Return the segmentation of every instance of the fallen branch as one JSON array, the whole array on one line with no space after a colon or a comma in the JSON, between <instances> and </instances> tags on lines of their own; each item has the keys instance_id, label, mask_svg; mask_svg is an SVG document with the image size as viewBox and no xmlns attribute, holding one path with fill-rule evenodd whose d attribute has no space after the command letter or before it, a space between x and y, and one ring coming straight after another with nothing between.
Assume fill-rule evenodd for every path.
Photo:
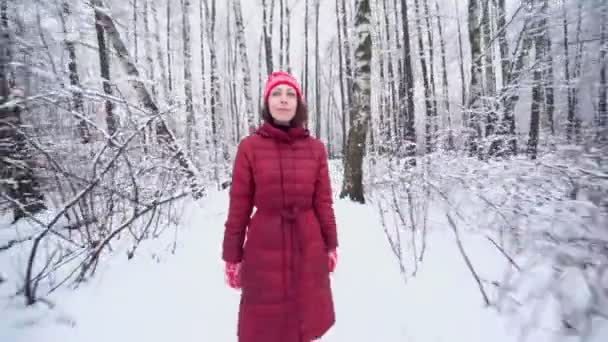
<instances>
[{"instance_id":1,"label":"fallen branch","mask_svg":"<svg viewBox=\"0 0 608 342\"><path fill-rule=\"evenodd\" d=\"M500 251L515 268L519 271L521 271L521 269L517 263L507 254L505 250L496 243L493 239L488 236L485 237Z\"/></svg>"},{"instance_id":2,"label":"fallen branch","mask_svg":"<svg viewBox=\"0 0 608 342\"><path fill-rule=\"evenodd\" d=\"M18 240L9 240L9 241L6 245L0 246L0 252L6 251L7 250L18 244L31 240L34 237L29 237L24 239Z\"/></svg>"},{"instance_id":3,"label":"fallen branch","mask_svg":"<svg viewBox=\"0 0 608 342\"><path fill-rule=\"evenodd\" d=\"M490 305L489 299L485 291L482 283L478 275L474 269L462 245L458 232L457 228L452 218L448 212L446 214L449 224L454 232L456 239L457 244L461 254L466 262L468 268L475 279L478 285L486 306Z\"/></svg>"}]
</instances>

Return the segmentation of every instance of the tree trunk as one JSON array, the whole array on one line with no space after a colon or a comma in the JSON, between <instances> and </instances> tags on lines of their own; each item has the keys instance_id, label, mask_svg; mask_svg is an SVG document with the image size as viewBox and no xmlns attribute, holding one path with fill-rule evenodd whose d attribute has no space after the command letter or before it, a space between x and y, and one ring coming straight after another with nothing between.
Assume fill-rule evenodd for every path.
<instances>
[{"instance_id":1,"label":"tree trunk","mask_svg":"<svg viewBox=\"0 0 608 342\"><path fill-rule=\"evenodd\" d=\"M347 106L344 112L349 116L348 125L349 130L352 123L352 119L353 93L354 84L353 75L353 65L351 55L351 51L349 29L349 24L346 5L345 0L341 0L342 4L342 34L344 41L344 51L346 72L346 80ZM347 147L348 143L344 146Z\"/></svg>"},{"instance_id":2,"label":"tree trunk","mask_svg":"<svg viewBox=\"0 0 608 342\"><path fill-rule=\"evenodd\" d=\"M416 22L418 39L418 47L419 57L422 73L424 92L424 99L426 112L425 131L426 152L430 153L434 151L435 143L434 135L432 131L432 126L434 121L433 108L431 96L432 96L431 91L432 91L429 80L429 74L427 70L427 64L423 42L423 38L419 0L415 0L414 5L415 3Z\"/></svg>"},{"instance_id":3,"label":"tree trunk","mask_svg":"<svg viewBox=\"0 0 608 342\"><path fill-rule=\"evenodd\" d=\"M238 42L239 48L240 61L242 67L243 79L244 93L247 116L247 122L249 130L254 127L254 108L252 95L251 78L251 72L247 52L247 48L245 40L244 26L241 8L241 4L240 0L233 0L236 29L236 38Z\"/></svg>"},{"instance_id":4,"label":"tree trunk","mask_svg":"<svg viewBox=\"0 0 608 342\"><path fill-rule=\"evenodd\" d=\"M495 134L495 130L498 119L494 99L496 95L496 79L494 65L494 56L492 30L492 25L493 21L490 13L490 0L482 0L483 11L482 16L482 27L484 63L485 65L484 71L485 71L484 97L486 116L485 136L487 137Z\"/></svg>"},{"instance_id":5,"label":"tree trunk","mask_svg":"<svg viewBox=\"0 0 608 342\"><path fill-rule=\"evenodd\" d=\"M144 47L146 56L147 72L147 77L148 81L151 85L151 92L157 102L157 92L156 87L155 72L151 39L149 20L149 12L148 10L149 6L149 2L154 0L144 0L144 10L143 14L144 26Z\"/></svg>"},{"instance_id":6,"label":"tree trunk","mask_svg":"<svg viewBox=\"0 0 608 342\"><path fill-rule=\"evenodd\" d=\"M344 180L340 197L343 198L347 196L352 200L361 203L365 203L362 180L363 176L362 165L371 106L371 72L372 46L370 28L370 21L371 13L369 0L357 0L357 8L355 20L355 27L357 34L357 48L355 52L356 65L354 79L355 80L354 87L355 101L351 128L349 130L347 155L344 172Z\"/></svg>"},{"instance_id":7,"label":"tree trunk","mask_svg":"<svg viewBox=\"0 0 608 342\"><path fill-rule=\"evenodd\" d=\"M171 34L171 0L166 0L167 4L166 8L167 22L166 32L167 34L166 38L167 50L167 66L168 78L169 98L172 99L173 93L173 88L172 65L172 60L171 43L172 39Z\"/></svg>"},{"instance_id":8,"label":"tree trunk","mask_svg":"<svg viewBox=\"0 0 608 342\"><path fill-rule=\"evenodd\" d=\"M431 24L431 17L428 4L429 0L424 0L423 7L424 5L424 14L427 32L427 38L429 57L429 79L431 88L432 108L433 117L432 128L432 133L437 139L438 127L438 123L437 96L435 80L434 55L434 49L433 28Z\"/></svg>"},{"instance_id":9,"label":"tree trunk","mask_svg":"<svg viewBox=\"0 0 608 342\"><path fill-rule=\"evenodd\" d=\"M285 8L284 4L284 0L279 0L279 54L280 70L284 70L285 65L284 56L284 8Z\"/></svg>"},{"instance_id":10,"label":"tree trunk","mask_svg":"<svg viewBox=\"0 0 608 342\"><path fill-rule=\"evenodd\" d=\"M601 31L600 36L600 57L599 61L601 70L600 71L600 80L598 106L598 130L599 134L598 138L600 142L606 142L608 139L608 111L607 107L608 99L608 91L606 71L608 62L606 59L606 53L608 49L608 44L606 39L608 22L608 5L604 5L602 9Z\"/></svg>"},{"instance_id":11,"label":"tree trunk","mask_svg":"<svg viewBox=\"0 0 608 342\"><path fill-rule=\"evenodd\" d=\"M316 0L315 3L315 101L315 133L316 137L321 138L321 116L322 118L321 108L320 73L320 63L319 30L319 16L320 0Z\"/></svg>"},{"instance_id":12,"label":"tree trunk","mask_svg":"<svg viewBox=\"0 0 608 342\"><path fill-rule=\"evenodd\" d=\"M459 50L459 66L461 82L461 105L463 109L466 107L466 85L465 87L466 82L464 68L464 55L463 50L462 37L460 17L458 9L458 2L455 1L456 14L457 24L458 42ZM467 126L468 122L467 122L466 118L463 118L463 125ZM462 114L466 113L465 109Z\"/></svg>"},{"instance_id":13,"label":"tree trunk","mask_svg":"<svg viewBox=\"0 0 608 342\"><path fill-rule=\"evenodd\" d=\"M470 96L468 104L468 116L466 119L468 131L466 135L466 148L471 156L478 153L479 144L479 140L481 136L481 128L479 120L479 116L483 109L481 104L482 96L482 66L481 43L481 29L480 20L481 14L479 0L469 0L469 13L468 22L472 64L471 64L469 92Z\"/></svg>"},{"instance_id":14,"label":"tree trunk","mask_svg":"<svg viewBox=\"0 0 608 342\"><path fill-rule=\"evenodd\" d=\"M342 133L342 144L343 152L346 145L346 139L347 135L346 128L346 103L344 87L344 72L343 51L342 22L341 18L340 1L336 1L336 18L337 24L338 46L338 50L339 66L338 73L340 92L340 101L341 99L340 108L341 125Z\"/></svg>"},{"instance_id":15,"label":"tree trunk","mask_svg":"<svg viewBox=\"0 0 608 342\"><path fill-rule=\"evenodd\" d=\"M401 11L398 7L398 0L393 0L393 17L394 23L393 36L392 38L395 43L395 51L399 53L392 54L396 71L395 82L396 89L394 94L393 103L393 114L395 133L395 139L397 146L401 145L405 132L405 124L404 119L406 114L407 108L405 104L407 92L406 85L403 81L405 80L403 69L404 61L401 51L402 47L401 43L405 40L401 35L400 29L403 25L400 21Z\"/></svg>"},{"instance_id":16,"label":"tree trunk","mask_svg":"<svg viewBox=\"0 0 608 342\"><path fill-rule=\"evenodd\" d=\"M148 10L149 6L148 2L151 0L143 0L144 4L143 14L144 28L144 49L146 65L146 79L149 84L151 89L151 93L156 103L158 103L158 96L156 86L154 66L153 55L151 40L149 20L149 12ZM143 140L144 138L144 144L143 149L145 153L147 153L149 144L152 140L152 131L148 126L144 131Z\"/></svg>"},{"instance_id":17,"label":"tree trunk","mask_svg":"<svg viewBox=\"0 0 608 342\"><path fill-rule=\"evenodd\" d=\"M112 87L110 83L110 64L108 50L106 46L105 28L102 22L102 18L99 11L95 11L95 25L97 37L99 55L101 75L104 93L110 97L113 96ZM113 112L113 103L107 98L105 101L106 121L107 129L110 136L114 135L117 129L117 124L115 116ZM98 6L102 6L100 2Z\"/></svg>"},{"instance_id":18,"label":"tree trunk","mask_svg":"<svg viewBox=\"0 0 608 342\"><path fill-rule=\"evenodd\" d=\"M272 40L272 33L270 29L267 1L269 0L262 0L263 14L263 25L264 45L266 60L266 69L268 75L273 71ZM270 10L272 11L272 7Z\"/></svg>"},{"instance_id":19,"label":"tree trunk","mask_svg":"<svg viewBox=\"0 0 608 342\"><path fill-rule=\"evenodd\" d=\"M506 17L505 0L493 0L496 8L497 14L497 36L499 44L500 61L501 69L501 77L503 88L506 86L507 76L510 64L509 57L509 48L508 41L506 35L507 31L506 24Z\"/></svg>"},{"instance_id":20,"label":"tree trunk","mask_svg":"<svg viewBox=\"0 0 608 342\"><path fill-rule=\"evenodd\" d=\"M18 101L22 95L17 89L11 89L10 82L10 65L12 57L8 15L8 0L1 0L0 5L0 184L4 184L0 189L3 193L2 197L6 196L10 202L13 213L13 223L20 219L37 213L45 209L44 197L40 189L38 179L35 174L32 162L32 157L27 148L25 135L23 131L21 115L22 108L18 105L10 105L6 103L13 100ZM34 294L28 292L32 289L26 286L26 297L29 305L34 303Z\"/></svg>"},{"instance_id":21,"label":"tree trunk","mask_svg":"<svg viewBox=\"0 0 608 342\"><path fill-rule=\"evenodd\" d=\"M11 46L9 30L8 11L8 0L0 0L0 66L0 99L2 100L2 104L7 103L10 91L9 82L9 66L12 57L10 50Z\"/></svg>"},{"instance_id":22,"label":"tree trunk","mask_svg":"<svg viewBox=\"0 0 608 342\"><path fill-rule=\"evenodd\" d=\"M384 50L389 53L382 54L387 56L385 64L386 64L386 73L383 82L388 87L381 96L384 98L385 107L381 114L386 114L387 117L384 121L381 130L381 134L391 150L394 150L393 134L395 131L394 124L397 122L391 118L396 115L395 106L395 97L396 93L395 88L395 76L392 58L392 49L390 35L389 12L387 0L383 0L383 10L380 15L384 17L384 40L385 45ZM382 67L380 72L384 72L384 67ZM385 57L379 60L384 61Z\"/></svg>"},{"instance_id":23,"label":"tree trunk","mask_svg":"<svg viewBox=\"0 0 608 342\"><path fill-rule=\"evenodd\" d=\"M160 80L162 88L163 95L162 97L165 101L165 103L170 104L171 102L168 86L167 71L165 65L162 48L161 49L160 32L160 26L156 2L152 0L151 5L151 9L153 17L154 25L154 38L157 52L156 57L159 64Z\"/></svg>"},{"instance_id":24,"label":"tree trunk","mask_svg":"<svg viewBox=\"0 0 608 342\"><path fill-rule=\"evenodd\" d=\"M64 42L69 58L68 66L70 82L72 89L73 104L75 112L83 116L83 118L78 121L78 130L81 141L81 143L85 144L89 143L91 139L91 135L89 127L84 117L85 113L84 111L83 98L78 70L75 43L69 38L75 29L71 11L68 1L62 1L62 11L60 14L64 36Z\"/></svg>"},{"instance_id":25,"label":"tree trunk","mask_svg":"<svg viewBox=\"0 0 608 342\"><path fill-rule=\"evenodd\" d=\"M450 108L450 104L448 84L447 67L445 45L445 41L443 36L443 32L441 18L439 14L439 5L437 1L435 1L435 5L437 14L437 23L440 42L441 53L442 75L442 85L443 91L444 103L447 119L447 138L446 147L449 151L455 149L452 128Z\"/></svg>"},{"instance_id":26,"label":"tree trunk","mask_svg":"<svg viewBox=\"0 0 608 342\"><path fill-rule=\"evenodd\" d=\"M286 38L285 47L285 52L286 64L287 72L291 74L292 70L290 62L290 44L291 26L290 21L291 17L290 6L288 5L285 10L286 20L286 34L285 40Z\"/></svg>"},{"instance_id":27,"label":"tree trunk","mask_svg":"<svg viewBox=\"0 0 608 342\"><path fill-rule=\"evenodd\" d=\"M504 66L506 70L500 95L499 97L502 101L502 118L498 130L499 137L494 138L489 149L489 155L494 156L502 156L515 155L517 152L517 142L515 134L515 119L514 110L516 105L519 100L519 88L521 87L523 70L527 58L533 45L533 38L531 32L536 26L536 17L540 14L538 10L534 10L529 0L526 4L529 9L526 14L522 29L516 43L513 55L513 61ZM501 44L501 55L507 51ZM506 149L504 146L506 142Z\"/></svg>"},{"instance_id":28,"label":"tree trunk","mask_svg":"<svg viewBox=\"0 0 608 342\"><path fill-rule=\"evenodd\" d=\"M208 97L207 88L207 84L206 65L205 61L206 57L205 32L206 19L204 9L204 0L199 0L199 19L200 23L199 27L200 41L200 45L201 81L202 90L201 97L202 103L203 113L208 113L207 102ZM209 139L208 134L205 134L205 145L208 146L209 144ZM206 131L208 127L207 124L208 120L204 120L205 124L203 125Z\"/></svg>"},{"instance_id":29,"label":"tree trunk","mask_svg":"<svg viewBox=\"0 0 608 342\"><path fill-rule=\"evenodd\" d=\"M579 2L578 5L577 31L576 36L576 44L577 48L574 63L574 79L578 82L581 76L583 47L584 43L581 38L582 30L582 12L583 2ZM582 121L577 113L579 97L578 96L579 87L572 87L572 100L571 115L569 112L569 117L573 118L574 126L574 133L575 141L579 144L582 140L582 135L581 128Z\"/></svg>"},{"instance_id":30,"label":"tree trunk","mask_svg":"<svg viewBox=\"0 0 608 342\"><path fill-rule=\"evenodd\" d=\"M138 62L138 38L137 23L138 19L137 12L137 7L138 9L137 2L139 0L132 0L133 8L133 25L134 45L134 57L136 65Z\"/></svg>"},{"instance_id":31,"label":"tree trunk","mask_svg":"<svg viewBox=\"0 0 608 342\"><path fill-rule=\"evenodd\" d=\"M562 5L563 11L563 19L564 41L563 40L565 58L564 63L565 80L567 85L567 102L568 106L567 123L567 141L571 143L576 129L579 124L579 121L575 113L576 107L576 92L574 86L570 83L572 82L571 77L569 50L569 34L567 12L565 4ZM579 45L580 38L582 4L580 1L578 7L577 34L577 45ZM576 67L576 63L577 55L575 55L575 69Z\"/></svg>"},{"instance_id":32,"label":"tree trunk","mask_svg":"<svg viewBox=\"0 0 608 342\"><path fill-rule=\"evenodd\" d=\"M218 188L221 182L220 179L220 167L223 167L225 162L229 160L229 156L227 152L227 139L224 138L225 128L223 117L223 106L220 93L221 85L219 77L219 71L216 51L217 51L215 36L216 8L216 0L211 0L211 11L207 10L207 30L209 45L211 76L211 97L210 101L211 111L211 123L213 146L213 150L215 154L214 160L215 164L214 169L214 173Z\"/></svg>"},{"instance_id":33,"label":"tree trunk","mask_svg":"<svg viewBox=\"0 0 608 342\"><path fill-rule=\"evenodd\" d=\"M415 123L414 94L414 88L413 69L411 59L411 54L408 13L407 0L401 0L401 15L403 46L403 77L400 81L400 88L398 101L402 105L405 99L407 104L405 107L401 106L400 114L403 124L404 154L408 160L407 165L411 167L416 165L416 159L415 159L417 147Z\"/></svg>"},{"instance_id":34,"label":"tree trunk","mask_svg":"<svg viewBox=\"0 0 608 342\"><path fill-rule=\"evenodd\" d=\"M519 89L522 83L521 79L524 65L533 43L529 27L534 18L538 13L529 10L513 54L514 56L514 61L509 63L499 98L502 98L502 118L498 129L498 133L502 137L493 139L489 149L489 155L494 156L502 156L515 155L517 152L517 142L515 134L515 119L514 110L516 105L519 100ZM521 40L523 42L520 47ZM505 142L507 146L505 150Z\"/></svg>"},{"instance_id":35,"label":"tree trunk","mask_svg":"<svg viewBox=\"0 0 608 342\"><path fill-rule=\"evenodd\" d=\"M225 64L223 69L227 70L227 75L224 82L225 86L225 90L228 94L228 102L230 117L232 121L232 134L233 140L237 145L239 140L240 142L241 132L240 128L241 124L239 107L237 101L236 90L234 86L236 82L237 76L239 53L239 45L238 38L232 39L232 29L231 12L228 12L226 16L226 35L224 41L227 42L224 57ZM254 127L250 125L249 130L252 130Z\"/></svg>"},{"instance_id":36,"label":"tree trunk","mask_svg":"<svg viewBox=\"0 0 608 342\"><path fill-rule=\"evenodd\" d=\"M194 155L193 140L193 135L196 130L196 121L193 104L192 81L192 75L191 71L192 65L191 44L190 35L190 0L181 0L182 12L182 27L183 53L184 63L183 67L185 100L186 116L186 148L191 159Z\"/></svg>"},{"instance_id":37,"label":"tree trunk","mask_svg":"<svg viewBox=\"0 0 608 342\"><path fill-rule=\"evenodd\" d=\"M543 73L544 85L544 93L546 116L551 135L555 135L554 118L555 107L554 90L554 73L553 58L552 43L550 33L547 27L545 25L544 34L544 44L545 50L543 53L546 60L546 66ZM545 10L545 15L548 15L548 0L543 0L543 6Z\"/></svg>"},{"instance_id":38,"label":"tree trunk","mask_svg":"<svg viewBox=\"0 0 608 342\"><path fill-rule=\"evenodd\" d=\"M101 0L93 0L92 3L95 7L95 16L99 19L97 23L102 26L107 33L112 43L125 72L129 78L129 83L135 91L137 97L145 109L149 111L151 116L158 116L160 113L158 107L140 79L140 74L135 65L112 19L102 7ZM186 177L190 183L193 198L197 199L203 196L205 191L204 186L199 183L200 177L198 169L186 155L177 143L175 137L168 129L163 119L159 117L156 128L158 137L161 143L168 148L186 175Z\"/></svg>"},{"instance_id":39,"label":"tree trunk","mask_svg":"<svg viewBox=\"0 0 608 342\"><path fill-rule=\"evenodd\" d=\"M527 153L531 159L536 159L538 146L540 119L540 110L542 98L542 71L544 59L544 53L545 49L544 44L544 36L546 28L546 20L543 16L538 22L534 31L535 66L533 73L533 83L532 94L531 113L529 135L527 147ZM541 15L546 13L546 11L542 9Z\"/></svg>"}]
</instances>

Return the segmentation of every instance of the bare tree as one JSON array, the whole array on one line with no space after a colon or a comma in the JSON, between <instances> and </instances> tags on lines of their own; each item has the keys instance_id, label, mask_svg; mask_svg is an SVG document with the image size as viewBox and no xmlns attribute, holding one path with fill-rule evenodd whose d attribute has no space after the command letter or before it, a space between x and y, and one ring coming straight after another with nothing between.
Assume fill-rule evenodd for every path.
<instances>
[{"instance_id":1,"label":"bare tree","mask_svg":"<svg viewBox=\"0 0 608 342\"><path fill-rule=\"evenodd\" d=\"M70 38L75 29L71 11L68 1L62 1L62 9L59 14L59 17L61 21L64 35L64 44L68 54L69 60L68 65L69 75L74 108L76 112L83 116L78 123L78 129L81 140L84 144L89 143L91 139L91 135L88 124L84 118L85 112L84 113L83 96L81 89L80 78L78 72L78 66L76 54L75 42Z\"/></svg>"},{"instance_id":2,"label":"bare tree","mask_svg":"<svg viewBox=\"0 0 608 342\"><path fill-rule=\"evenodd\" d=\"M546 65L543 69L544 90L543 88L545 110L546 114L546 121L550 132L553 136L555 133L555 123L554 117L555 107L554 84L554 73L553 52L551 36L547 24L544 30L544 44L545 50L543 53L546 59L545 63ZM544 0L543 7L547 9L549 8L548 0ZM548 10L545 10L545 15L549 16Z\"/></svg>"},{"instance_id":3,"label":"bare tree","mask_svg":"<svg viewBox=\"0 0 608 342\"><path fill-rule=\"evenodd\" d=\"M247 53L247 47L245 41L245 37L243 20L240 0L233 0L236 29L236 38L238 42L239 48L240 60L242 68L244 90L246 117L249 128L254 127L254 121L253 117L254 113L251 84L251 71L249 65L249 61Z\"/></svg>"},{"instance_id":4,"label":"bare tree","mask_svg":"<svg viewBox=\"0 0 608 342\"><path fill-rule=\"evenodd\" d=\"M545 41L545 32L547 25L546 15L547 7L547 1L541 0L542 2L542 8L540 12L541 18L537 22L533 31L535 55L535 64L536 66L533 71L533 81L529 137L527 147L527 153L531 159L536 159L537 155L539 134L540 112L542 97L542 69L545 58L544 54L546 50L544 45Z\"/></svg>"},{"instance_id":5,"label":"bare tree","mask_svg":"<svg viewBox=\"0 0 608 342\"><path fill-rule=\"evenodd\" d=\"M492 29L494 21L492 18L490 8L490 0L481 0L482 12L482 17L481 19L483 43L483 59L485 78L483 89L486 115L485 136L487 137L495 134L495 129L498 119L494 99L496 95L496 78L494 66L494 55Z\"/></svg>"},{"instance_id":6,"label":"bare tree","mask_svg":"<svg viewBox=\"0 0 608 342\"><path fill-rule=\"evenodd\" d=\"M170 99L172 97L173 89L172 65L172 54L171 43L172 39L171 34L171 0L166 0L166 18L167 22L166 29L166 45L167 61L168 83L168 87L170 95Z\"/></svg>"},{"instance_id":7,"label":"bare tree","mask_svg":"<svg viewBox=\"0 0 608 342\"><path fill-rule=\"evenodd\" d=\"M437 14L437 23L440 42L441 54L442 76L442 86L443 92L444 104L447 120L447 138L446 147L448 150L452 150L455 148L454 143L452 127L450 108L450 104L448 84L448 77L446 57L445 44L442 25L441 17L439 14L439 5L437 1L435 1L435 5Z\"/></svg>"},{"instance_id":8,"label":"bare tree","mask_svg":"<svg viewBox=\"0 0 608 342\"><path fill-rule=\"evenodd\" d=\"M426 152L429 153L433 152L435 147L435 141L432 129L433 123L435 119L433 110L432 95L432 91L426 56L424 47L423 38L419 0L415 0L416 25L417 29L419 61L421 66L424 92L424 100L426 112L425 131Z\"/></svg>"},{"instance_id":9,"label":"bare tree","mask_svg":"<svg viewBox=\"0 0 608 342\"><path fill-rule=\"evenodd\" d=\"M269 21L269 16L268 0L262 0L263 22L263 26L264 46L266 61L266 68L267 74L270 74L273 70L272 40L272 32L270 28L271 24ZM272 11L272 8L269 9Z\"/></svg>"},{"instance_id":10,"label":"bare tree","mask_svg":"<svg viewBox=\"0 0 608 342\"><path fill-rule=\"evenodd\" d=\"M351 41L349 31L350 24L349 23L349 18L347 14L347 9L345 0L338 0L341 1L342 19L342 34L343 40L345 69L344 73L346 88L346 107L343 111L348 117L347 126L348 130L352 124L353 98L354 85L353 74L353 65L351 53ZM343 157L347 154L346 150L348 142L343 145Z\"/></svg>"},{"instance_id":11,"label":"bare tree","mask_svg":"<svg viewBox=\"0 0 608 342\"><path fill-rule=\"evenodd\" d=\"M437 140L438 123L437 96L435 80L434 43L433 32L433 28L431 24L431 16L429 8L429 0L424 0L423 5L424 11L424 15L426 27L428 49L429 65L429 81L431 88L431 92L433 119L431 130Z\"/></svg>"},{"instance_id":12,"label":"bare tree","mask_svg":"<svg viewBox=\"0 0 608 342\"><path fill-rule=\"evenodd\" d=\"M399 92L400 114L401 121L403 126L402 129L405 148L405 156L409 158L408 165L413 166L417 163L415 158L417 146L416 140L414 98L414 80L413 69L411 59L411 51L409 37L409 25L407 1L401 0L401 17L403 45L403 73L400 82ZM406 101L406 106L402 105L404 100Z\"/></svg>"},{"instance_id":13,"label":"bare tree","mask_svg":"<svg viewBox=\"0 0 608 342\"><path fill-rule=\"evenodd\" d=\"M346 94L344 90L345 85L344 78L344 61L343 48L342 25L343 25L341 11L340 7L341 1L335 1L336 7L337 36L338 54L338 73L340 93L340 115L341 119L342 139L342 147L346 146L346 136L347 138L346 129Z\"/></svg>"},{"instance_id":14,"label":"bare tree","mask_svg":"<svg viewBox=\"0 0 608 342\"><path fill-rule=\"evenodd\" d=\"M352 200L361 203L365 202L362 182L363 178L363 174L362 165L371 107L371 69L372 47L370 24L371 11L370 7L369 0L357 0L357 5L355 21L355 26L357 34L357 48L355 52L356 61L354 90L355 100L352 120L352 124L349 131L346 161L344 171L344 180L340 197L343 198L347 196Z\"/></svg>"},{"instance_id":15,"label":"bare tree","mask_svg":"<svg viewBox=\"0 0 608 342\"><path fill-rule=\"evenodd\" d=\"M113 96L112 86L110 82L110 62L108 49L106 45L105 29L102 23L102 18L99 13L99 11L95 11L95 25L97 38L99 61L104 93L109 97ZM117 129L117 121L113 111L114 105L109 98L105 100L106 123L108 132L110 136L114 135ZM95 1L93 5L101 6L100 2Z\"/></svg>"},{"instance_id":16,"label":"bare tree","mask_svg":"<svg viewBox=\"0 0 608 342\"><path fill-rule=\"evenodd\" d=\"M157 8L156 1L152 0L151 3L151 9L153 17L154 25L154 38L156 50L156 59L159 65L160 79L161 87L162 85L163 98L167 104L171 104L171 95L169 91L168 85L167 72L163 55L160 39L160 25Z\"/></svg>"},{"instance_id":17,"label":"bare tree","mask_svg":"<svg viewBox=\"0 0 608 342\"><path fill-rule=\"evenodd\" d=\"M1 0L0 5L0 171L0 193L4 199L8 200L13 212L13 222L45 209L44 197L39 187L39 182L34 170L31 154L26 143L26 138L23 131L21 114L23 109L16 103L23 94L19 89L11 86L11 77L10 66L13 56L11 49L12 43L9 30L8 0Z\"/></svg>"},{"instance_id":18,"label":"bare tree","mask_svg":"<svg viewBox=\"0 0 608 342\"><path fill-rule=\"evenodd\" d=\"M563 4L563 22L564 40L563 42L565 58L564 68L565 76L565 80L568 86L568 97L567 132L567 138L569 142L576 136L577 140L580 135L580 120L576 114L577 100L577 90L571 83L571 76L570 59L569 55L570 51L568 19L565 4ZM580 37L582 26L582 2L578 2L578 12L576 38L577 53L575 54L573 79L577 79L577 73L576 71L580 65L579 50L582 54L582 43Z\"/></svg>"},{"instance_id":19,"label":"bare tree","mask_svg":"<svg viewBox=\"0 0 608 342\"><path fill-rule=\"evenodd\" d=\"M607 66L606 53L608 49L608 44L606 39L608 22L608 5L604 5L602 9L601 20L600 47L600 58L599 60L601 64L599 93L598 104L598 111L599 141L605 142L608 138L608 134L607 130L608 126L608 111L607 107L608 99L608 91L606 71Z\"/></svg>"},{"instance_id":20,"label":"bare tree","mask_svg":"<svg viewBox=\"0 0 608 342\"><path fill-rule=\"evenodd\" d=\"M145 109L155 118L159 116L160 112L157 105L143 83L139 80L140 74L133 61L112 19L103 8L101 0L93 0L94 10L98 25L102 26L108 37L112 43L124 71L130 78L130 83L136 94L138 99ZM156 130L157 136L162 145L168 148L186 176L190 183L193 198L199 198L203 196L205 189L200 183L200 175L198 169L186 155L176 141L175 137L166 126L165 121L160 118L156 124Z\"/></svg>"},{"instance_id":21,"label":"bare tree","mask_svg":"<svg viewBox=\"0 0 608 342\"><path fill-rule=\"evenodd\" d=\"M191 31L190 22L190 0L181 0L182 16L182 25L183 55L184 61L183 68L186 116L186 148L191 159L193 155L193 134L199 130L196 129L196 120L193 103L192 82L192 60L190 32ZM198 139L195 138L195 145Z\"/></svg>"},{"instance_id":22,"label":"bare tree","mask_svg":"<svg viewBox=\"0 0 608 342\"><path fill-rule=\"evenodd\" d=\"M466 93L464 65L464 55L463 50L462 37L460 17L458 9L458 2L455 0L456 15L457 21L458 46L459 48L459 67L461 83L461 105L463 109L467 106L466 105ZM466 124L466 119L462 121ZM464 109L463 114L465 113Z\"/></svg>"}]
</instances>

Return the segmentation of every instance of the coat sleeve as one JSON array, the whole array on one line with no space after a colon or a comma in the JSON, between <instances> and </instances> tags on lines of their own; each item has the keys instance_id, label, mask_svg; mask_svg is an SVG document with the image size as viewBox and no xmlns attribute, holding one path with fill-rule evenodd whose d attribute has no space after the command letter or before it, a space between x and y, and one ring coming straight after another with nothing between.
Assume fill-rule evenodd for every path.
<instances>
[{"instance_id":1,"label":"coat sleeve","mask_svg":"<svg viewBox=\"0 0 608 342\"><path fill-rule=\"evenodd\" d=\"M223 243L222 260L233 263L237 263L241 261L243 252L243 245L247 227L253 207L254 185L249 153L245 139L238 146L233 168L232 177L232 181L229 194L229 205L227 219L225 223L225 227Z\"/></svg>"},{"instance_id":2,"label":"coat sleeve","mask_svg":"<svg viewBox=\"0 0 608 342\"><path fill-rule=\"evenodd\" d=\"M333 195L332 191L328 165L328 156L324 145L320 142L319 147L320 153L320 166L315 184L314 207L319 219L324 240L327 250L335 249L338 245L336 223L333 205Z\"/></svg>"}]
</instances>

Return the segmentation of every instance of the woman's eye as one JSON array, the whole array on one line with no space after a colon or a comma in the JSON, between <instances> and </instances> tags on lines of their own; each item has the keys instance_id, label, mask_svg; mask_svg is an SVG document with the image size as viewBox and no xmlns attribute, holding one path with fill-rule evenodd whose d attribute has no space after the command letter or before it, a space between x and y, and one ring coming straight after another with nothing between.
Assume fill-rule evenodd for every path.
<instances>
[{"instance_id":1,"label":"woman's eye","mask_svg":"<svg viewBox=\"0 0 608 342\"><path fill-rule=\"evenodd\" d=\"M297 95L295 93L291 92L290 91L287 95L290 97L294 97Z\"/></svg>"}]
</instances>

